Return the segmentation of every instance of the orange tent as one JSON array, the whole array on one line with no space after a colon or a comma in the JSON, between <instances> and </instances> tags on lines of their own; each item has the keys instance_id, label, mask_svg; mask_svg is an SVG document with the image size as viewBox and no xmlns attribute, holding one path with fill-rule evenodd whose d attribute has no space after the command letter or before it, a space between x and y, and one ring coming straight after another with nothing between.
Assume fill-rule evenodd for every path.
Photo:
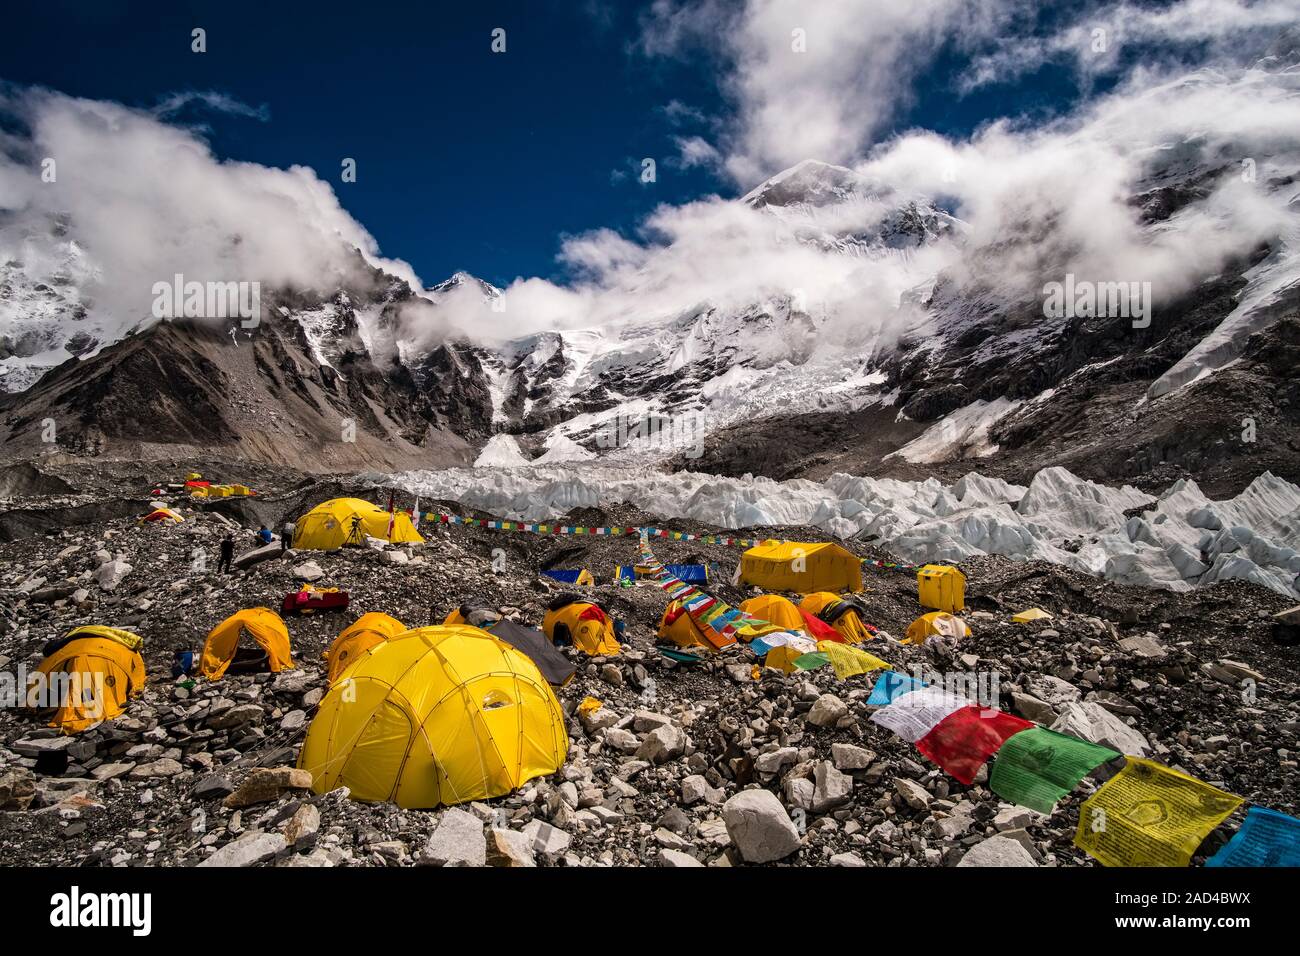
<instances>
[{"instance_id":1,"label":"orange tent","mask_svg":"<svg viewBox=\"0 0 1300 956\"><path fill-rule=\"evenodd\" d=\"M661 618L658 634L659 639L670 641L681 647L691 647L700 646L716 650L734 643L734 639L726 639L716 636L712 637L699 627L678 599L669 602Z\"/></svg>"},{"instance_id":2,"label":"orange tent","mask_svg":"<svg viewBox=\"0 0 1300 956\"><path fill-rule=\"evenodd\" d=\"M332 685L354 661L374 646L409 630L401 621L381 612L370 612L365 614L342 631L323 655L327 662L328 682Z\"/></svg>"},{"instance_id":3,"label":"orange tent","mask_svg":"<svg viewBox=\"0 0 1300 956\"><path fill-rule=\"evenodd\" d=\"M56 708L50 726L57 727L67 734L77 733L104 720L115 718L122 713L128 700L142 692L146 682L145 664L139 650L143 639L128 631L97 625L86 625L74 629L63 639L47 645L46 656L29 680L27 690L27 705L38 708L52 706Z\"/></svg>"},{"instance_id":4,"label":"orange tent","mask_svg":"<svg viewBox=\"0 0 1300 956\"><path fill-rule=\"evenodd\" d=\"M804 619L799 610L790 600L779 595L766 594L744 600L739 608L750 616L779 626L788 630L806 630Z\"/></svg>"},{"instance_id":5,"label":"orange tent","mask_svg":"<svg viewBox=\"0 0 1300 956\"><path fill-rule=\"evenodd\" d=\"M290 656L290 640L285 624L278 614L264 606L239 611L216 626L209 634L201 657L200 670L203 675L214 680L222 677L234 658L242 635L247 632L268 654L268 669L272 672L289 669L295 666Z\"/></svg>"}]
</instances>

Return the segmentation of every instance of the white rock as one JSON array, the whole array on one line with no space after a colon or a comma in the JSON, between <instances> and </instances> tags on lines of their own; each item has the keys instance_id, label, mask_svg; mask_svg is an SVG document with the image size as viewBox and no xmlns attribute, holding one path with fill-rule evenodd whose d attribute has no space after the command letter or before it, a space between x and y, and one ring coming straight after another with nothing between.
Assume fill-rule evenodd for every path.
<instances>
[{"instance_id":1,"label":"white rock","mask_svg":"<svg viewBox=\"0 0 1300 956\"><path fill-rule=\"evenodd\" d=\"M970 849L957 864L958 867L1035 867L1037 863L1021 843L1014 839L1000 835L995 835L984 840Z\"/></svg>"},{"instance_id":2,"label":"white rock","mask_svg":"<svg viewBox=\"0 0 1300 956\"><path fill-rule=\"evenodd\" d=\"M287 849L287 841L281 834L256 831L250 831L220 849L197 865L201 867L245 867L268 861Z\"/></svg>"},{"instance_id":3,"label":"white rock","mask_svg":"<svg viewBox=\"0 0 1300 956\"><path fill-rule=\"evenodd\" d=\"M324 570L314 561L309 560L298 565L292 569L292 574L294 579L312 583L321 580L325 575Z\"/></svg>"},{"instance_id":4,"label":"white rock","mask_svg":"<svg viewBox=\"0 0 1300 956\"><path fill-rule=\"evenodd\" d=\"M775 795L766 790L755 789L741 792L727 800L722 810L728 836L747 862L762 863L783 859L796 851L800 843L799 833L785 809Z\"/></svg>"},{"instance_id":5,"label":"white rock","mask_svg":"<svg viewBox=\"0 0 1300 956\"><path fill-rule=\"evenodd\" d=\"M840 698L832 694L823 694L816 701L808 713L806 719L811 724L821 727L834 727L842 717L848 713L848 707Z\"/></svg>"},{"instance_id":6,"label":"white rock","mask_svg":"<svg viewBox=\"0 0 1300 956\"><path fill-rule=\"evenodd\" d=\"M100 589L106 591L114 591L125 577L132 572L133 567L124 560L118 557L104 563L95 571L95 580Z\"/></svg>"},{"instance_id":7,"label":"white rock","mask_svg":"<svg viewBox=\"0 0 1300 956\"><path fill-rule=\"evenodd\" d=\"M1062 708L1060 716L1049 729L1109 747L1125 754L1145 757L1151 753L1151 747L1146 738L1096 702L1087 701L1067 704Z\"/></svg>"},{"instance_id":8,"label":"white rock","mask_svg":"<svg viewBox=\"0 0 1300 956\"><path fill-rule=\"evenodd\" d=\"M483 866L486 862L487 843L482 821L472 813L453 807L444 811L422 851L418 854L416 862L422 865L443 866Z\"/></svg>"}]
</instances>

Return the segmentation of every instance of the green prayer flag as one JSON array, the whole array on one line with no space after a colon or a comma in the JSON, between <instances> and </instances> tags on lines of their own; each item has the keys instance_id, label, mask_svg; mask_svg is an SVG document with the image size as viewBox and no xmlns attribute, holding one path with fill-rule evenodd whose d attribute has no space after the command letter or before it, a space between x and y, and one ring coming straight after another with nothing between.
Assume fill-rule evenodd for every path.
<instances>
[{"instance_id":1,"label":"green prayer flag","mask_svg":"<svg viewBox=\"0 0 1300 956\"><path fill-rule=\"evenodd\" d=\"M815 669L830 663L830 657L824 652L807 652L794 660L794 666L801 670L808 670Z\"/></svg>"},{"instance_id":2,"label":"green prayer flag","mask_svg":"<svg viewBox=\"0 0 1300 956\"><path fill-rule=\"evenodd\" d=\"M1120 756L1117 752L1105 747L1039 727L1034 727L1020 732L1006 740L996 753L989 789L1009 802L1050 814L1059 799L1077 786L1084 776L1101 764Z\"/></svg>"}]
</instances>

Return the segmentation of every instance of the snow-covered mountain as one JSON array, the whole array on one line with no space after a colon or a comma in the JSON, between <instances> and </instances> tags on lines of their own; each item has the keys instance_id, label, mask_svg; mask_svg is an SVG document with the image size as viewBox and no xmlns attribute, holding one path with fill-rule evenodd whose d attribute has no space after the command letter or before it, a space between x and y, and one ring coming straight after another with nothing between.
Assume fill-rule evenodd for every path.
<instances>
[{"instance_id":1,"label":"snow-covered mountain","mask_svg":"<svg viewBox=\"0 0 1300 956\"><path fill-rule=\"evenodd\" d=\"M1239 490L1262 471L1300 479L1300 402L1294 370L1300 347L1300 244L1290 226L1226 256L1226 266L1155 306L1148 324L1074 314L1046 315L1041 280L1069 272L1071 260L1051 221L1024 217L1000 233L975 232L931 197L901 190L852 169L809 160L771 177L732 204L775 248L808 252L810 267L830 264L832 276L810 276L806 288L763 272L729 277L729 296L681 304L685 290L648 287L660 278L640 275L598 323L537 331L500 344L465 331L455 318L466 305L493 310L510 294L463 272L419 291L359 259L358 276L321 291L269 290L264 296L275 349L237 377L277 402L287 389L302 395L306 405L290 413L295 450L349 418L391 452L389 459L415 464L432 431L457 447L454 460L471 462L495 433L514 435L513 451L490 446L484 462L599 457L670 460L691 470L825 478L835 471L917 478L955 472L973 458L990 474L1025 483L1043 466L1061 465L1087 478L1160 486L1193 475L1210 491ZM16 394L0 401L0 428L8 443L34 448L43 409L76 405L75 430L96 436L85 448L109 448L132 429L105 421L117 388L97 373L133 347L146 353L155 339L171 350L181 325L165 333L147 316L101 316L85 290L104 279L75 237L75 223L63 222L0 272L0 384ZM1238 171L1233 157L1193 142L1150 152L1128 203L1154 243L1178 227L1178 217ZM1278 207L1300 210L1300 157L1282 153L1267 160L1257 189ZM151 430L150 442L188 444L213 438L180 412ZM189 385L164 401L184 413L192 397ZM240 436L247 424L231 413L224 436ZM95 401L73 394L92 380L103 395ZM214 350L205 353L218 371L230 364ZM1033 266L1013 276L1002 268L1008 261ZM266 443L234 437L247 454ZM242 333L222 330L236 348ZM214 407L235 401L217 391Z\"/></svg>"}]
</instances>

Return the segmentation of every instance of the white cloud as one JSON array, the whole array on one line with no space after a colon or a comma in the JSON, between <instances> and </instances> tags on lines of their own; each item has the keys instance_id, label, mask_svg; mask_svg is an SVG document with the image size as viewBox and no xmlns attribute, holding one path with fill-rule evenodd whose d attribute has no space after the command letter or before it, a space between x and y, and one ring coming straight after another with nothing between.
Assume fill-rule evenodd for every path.
<instances>
[{"instance_id":1,"label":"white cloud","mask_svg":"<svg viewBox=\"0 0 1300 956\"><path fill-rule=\"evenodd\" d=\"M799 0L748 0L741 8L726 3L657 0L644 22L640 50L649 56L680 55L697 48L711 49L723 65L722 89L735 105L736 115L726 138L726 169L739 184L750 184L810 156L837 164L857 158L908 95L912 81L951 32L987 34L997 20L997 7L988 0L842 0L812 4Z\"/></svg>"},{"instance_id":2,"label":"white cloud","mask_svg":"<svg viewBox=\"0 0 1300 956\"><path fill-rule=\"evenodd\" d=\"M722 157L717 148L700 136L675 137L675 142L679 150L678 161L682 168L688 169L697 167L701 167L710 169L715 168L721 163Z\"/></svg>"},{"instance_id":3,"label":"white cloud","mask_svg":"<svg viewBox=\"0 0 1300 956\"><path fill-rule=\"evenodd\" d=\"M151 318L152 286L178 273L197 281L259 281L271 288L297 287L332 291L345 279L359 277L355 246L372 262L418 285L418 278L406 263L382 259L375 239L341 207L332 187L302 165L280 170L252 163L218 160L195 131L170 125L162 119L194 100L222 110L242 112L231 100L214 94L186 94L170 98L153 112L36 89L0 91L0 111L19 131L0 140L0 261L23 260L29 274L38 276L63 269L68 250L51 236L54 221L64 219L91 268L82 296L91 299L93 315L108 327L128 328ZM55 161L56 181L41 181L41 164L46 157Z\"/></svg>"},{"instance_id":4,"label":"white cloud","mask_svg":"<svg viewBox=\"0 0 1300 956\"><path fill-rule=\"evenodd\" d=\"M851 326L887 332L901 327L900 297L925 277L941 273L957 283L988 283L1028 301L1040 296L1042 283L1071 270L1080 279L1151 282L1158 305L1193 288L1237 257L1300 227L1286 190L1269 189L1267 181L1300 168L1300 101L1292 72L1191 59L1181 70L1137 68L1114 89L1047 123L996 120L967 138L952 139L922 129L870 146L871 130L894 111L917 61L939 34L922 20L973 24L967 43L994 25L1013 22L1007 8L981 3L959 11L939 0L891 15L892 5L855 4L797 5L752 0L741 14L715 3L683 6L659 0L647 25L642 49L667 55L714 37L732 71L722 83L740 97L736 124L722 141L732 173L810 158L848 159L865 178L880 183L886 203L865 200L823 210L815 228L841 233L868 233L896 195L943 197L970 226L962 240L941 241L915 255L863 259L801 240L809 224L795 216L779 217L716 197L656 209L635 237L602 230L565 240L560 259L575 279L563 288L538 279L518 280L504 292L510 321L494 328L517 333L686 315L704 303L732 309L799 290ZM1158 183L1148 178L1163 166L1175 177L1195 168L1205 173L1201 193L1156 227L1145 222L1133 195ZM1231 4L1186 0L1165 10L1179 35L1191 35L1190 12L1222 10L1223 42L1204 45L1206 57L1231 46L1226 37L1240 26ZM807 72L782 60L791 23L807 23L810 52L820 36L839 40L820 62L824 70ZM1258 182L1245 182L1240 174L1245 158L1259 162ZM860 64L869 42L876 65ZM1136 31L1150 36L1149 20Z\"/></svg>"},{"instance_id":5,"label":"white cloud","mask_svg":"<svg viewBox=\"0 0 1300 956\"><path fill-rule=\"evenodd\" d=\"M1202 59L1258 55L1262 41L1300 20L1300 0L1177 0L1162 7L1117 3L1081 12L1076 20L1046 36L1015 36L992 39L993 50L977 53L958 84L962 93L993 83L1013 81L1048 64L1063 63L1088 80L1120 70L1123 54L1143 47L1143 65L1149 70L1157 66L1177 72L1191 54Z\"/></svg>"}]
</instances>

